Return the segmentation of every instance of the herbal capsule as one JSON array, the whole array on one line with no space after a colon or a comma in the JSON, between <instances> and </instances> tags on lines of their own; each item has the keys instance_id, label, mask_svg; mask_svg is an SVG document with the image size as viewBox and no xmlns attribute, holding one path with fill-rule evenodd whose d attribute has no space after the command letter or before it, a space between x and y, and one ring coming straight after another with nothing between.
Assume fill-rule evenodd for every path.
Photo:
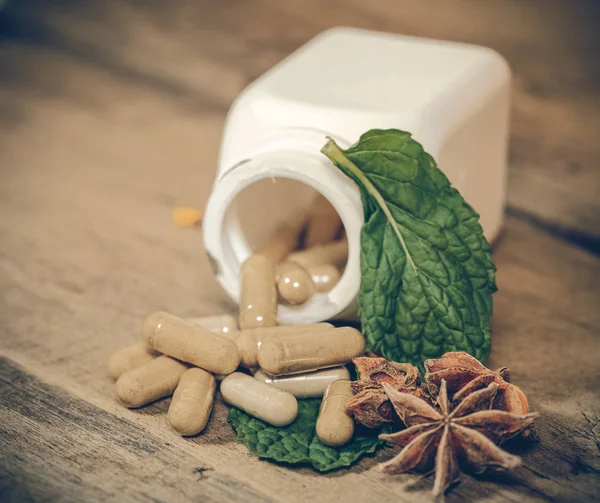
<instances>
[{"instance_id":1,"label":"herbal capsule","mask_svg":"<svg viewBox=\"0 0 600 503\"><path fill-rule=\"evenodd\" d=\"M116 391L119 399L127 408L137 408L164 397L171 395L177 386L180 378L189 366L168 356L163 355L138 368L123 373L116 382Z\"/></svg>"},{"instance_id":2,"label":"herbal capsule","mask_svg":"<svg viewBox=\"0 0 600 503\"><path fill-rule=\"evenodd\" d=\"M149 347L144 343L140 343L124 348L114 353L110 358L108 364L108 371L110 378L117 379L125 372L139 367L147 363L160 356L160 353Z\"/></svg>"},{"instance_id":3,"label":"herbal capsule","mask_svg":"<svg viewBox=\"0 0 600 503\"><path fill-rule=\"evenodd\" d=\"M340 264L346 261L348 256L348 244L346 239L341 240L321 245L316 245L310 248L295 252L287 256L286 261L294 262L308 269L314 266L326 264Z\"/></svg>"},{"instance_id":4,"label":"herbal capsule","mask_svg":"<svg viewBox=\"0 0 600 503\"><path fill-rule=\"evenodd\" d=\"M335 239L342 225L339 215L329 200L319 193L313 202L312 207L308 221L307 226L305 244L307 248L315 245L329 243Z\"/></svg>"},{"instance_id":5,"label":"herbal capsule","mask_svg":"<svg viewBox=\"0 0 600 503\"><path fill-rule=\"evenodd\" d=\"M258 366L257 353L262 341L268 337L275 335L285 335L299 333L318 331L328 328L332 328L332 325L328 323L319 323L315 324L282 326L270 327L242 330L236 340L236 342L241 352L241 365L249 369L254 368Z\"/></svg>"},{"instance_id":6,"label":"herbal capsule","mask_svg":"<svg viewBox=\"0 0 600 503\"><path fill-rule=\"evenodd\" d=\"M278 227L275 232L255 253L264 256L276 264L280 262L290 253L296 249L298 245L300 232L306 222L307 216L304 211L298 211L292 215L289 219Z\"/></svg>"},{"instance_id":7,"label":"herbal capsule","mask_svg":"<svg viewBox=\"0 0 600 503\"><path fill-rule=\"evenodd\" d=\"M333 382L341 379L350 380L350 373L344 366L287 376L272 376L259 369L254 375L254 378L283 390L292 394L297 398L307 398L322 397L329 385Z\"/></svg>"},{"instance_id":8,"label":"herbal capsule","mask_svg":"<svg viewBox=\"0 0 600 503\"><path fill-rule=\"evenodd\" d=\"M149 346L161 352L214 373L228 374L234 371L239 365L241 357L237 345L225 337L214 334L197 325L167 313L159 311L150 315L144 322L142 329L143 338Z\"/></svg>"},{"instance_id":9,"label":"herbal capsule","mask_svg":"<svg viewBox=\"0 0 600 503\"><path fill-rule=\"evenodd\" d=\"M358 330L350 327L332 329L268 337L263 341L258 351L258 363L263 370L274 375L283 375L297 373L345 364L364 352L364 338Z\"/></svg>"},{"instance_id":10,"label":"herbal capsule","mask_svg":"<svg viewBox=\"0 0 600 503\"><path fill-rule=\"evenodd\" d=\"M322 293L330 291L339 281L341 277L339 269L333 265L328 264L314 266L309 268L308 271L311 276L316 293Z\"/></svg>"},{"instance_id":11,"label":"herbal capsule","mask_svg":"<svg viewBox=\"0 0 600 503\"><path fill-rule=\"evenodd\" d=\"M316 424L316 434L320 441L329 446L338 447L347 444L352 438L354 431L354 421L345 411L345 407L346 403L353 395L349 380L339 380L330 384L325 393L320 408L318 418Z\"/></svg>"},{"instance_id":12,"label":"herbal capsule","mask_svg":"<svg viewBox=\"0 0 600 503\"><path fill-rule=\"evenodd\" d=\"M296 398L291 394L259 381L250 376L239 372L235 372L224 379L220 386L221 395L227 403L243 410L253 416L274 426L280 427L287 426L295 420L298 412L298 406Z\"/></svg>"},{"instance_id":13,"label":"herbal capsule","mask_svg":"<svg viewBox=\"0 0 600 503\"><path fill-rule=\"evenodd\" d=\"M234 339L236 334L239 329L237 320L234 316L226 314L221 315L204 317L199 317L187 318L188 321L197 325L215 334L224 336L228 338Z\"/></svg>"},{"instance_id":14,"label":"herbal capsule","mask_svg":"<svg viewBox=\"0 0 600 503\"><path fill-rule=\"evenodd\" d=\"M276 326L277 322L277 294L275 282L275 269L273 263L266 257L259 255L253 255L243 263L241 271L241 288L239 322L241 329Z\"/></svg>"},{"instance_id":15,"label":"herbal capsule","mask_svg":"<svg viewBox=\"0 0 600 503\"><path fill-rule=\"evenodd\" d=\"M199 368L189 368L181 377L173 396L168 412L168 420L172 427L183 436L191 436L200 433L206 426L212 409L216 386L216 381L212 374Z\"/></svg>"},{"instance_id":16,"label":"herbal capsule","mask_svg":"<svg viewBox=\"0 0 600 503\"><path fill-rule=\"evenodd\" d=\"M276 269L277 289L280 296L289 304L294 305L305 303L315 293L315 288L310 273L300 265L290 262L284 262L277 265Z\"/></svg>"}]
</instances>

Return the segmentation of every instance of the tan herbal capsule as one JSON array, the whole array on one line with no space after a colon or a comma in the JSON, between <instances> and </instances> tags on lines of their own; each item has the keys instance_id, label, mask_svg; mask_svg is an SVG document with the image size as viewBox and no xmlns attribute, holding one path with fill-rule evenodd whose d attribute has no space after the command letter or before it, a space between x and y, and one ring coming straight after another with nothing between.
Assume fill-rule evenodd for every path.
<instances>
[{"instance_id":1,"label":"tan herbal capsule","mask_svg":"<svg viewBox=\"0 0 600 503\"><path fill-rule=\"evenodd\" d=\"M276 326L277 322L277 294L275 282L275 269L273 263L266 257L259 255L253 255L243 263L241 271L241 289L240 302L239 325L242 330L251 328Z\"/></svg>"},{"instance_id":2,"label":"tan herbal capsule","mask_svg":"<svg viewBox=\"0 0 600 503\"><path fill-rule=\"evenodd\" d=\"M180 378L189 366L168 356L163 355L138 368L123 373L116 382L116 391L119 399L127 408L137 408L164 397L171 395L177 386Z\"/></svg>"},{"instance_id":3,"label":"tan herbal capsule","mask_svg":"<svg viewBox=\"0 0 600 503\"><path fill-rule=\"evenodd\" d=\"M168 412L168 420L172 427L183 436L191 436L200 433L206 426L212 409L216 386L216 381L212 374L199 368L189 368L181 377L173 396Z\"/></svg>"},{"instance_id":4,"label":"tan herbal capsule","mask_svg":"<svg viewBox=\"0 0 600 503\"><path fill-rule=\"evenodd\" d=\"M199 317L187 318L188 321L197 325L215 334L224 336L228 338L234 339L239 328L238 325L237 320L234 316L226 314L221 315L204 317Z\"/></svg>"},{"instance_id":5,"label":"tan herbal capsule","mask_svg":"<svg viewBox=\"0 0 600 503\"><path fill-rule=\"evenodd\" d=\"M292 305L296 305L304 303L314 294L315 288L310 273L300 265L290 262L282 262L276 266L277 289L280 296L288 303Z\"/></svg>"},{"instance_id":6,"label":"tan herbal capsule","mask_svg":"<svg viewBox=\"0 0 600 503\"><path fill-rule=\"evenodd\" d=\"M314 266L326 264L332 264L337 265L346 261L348 257L348 244L346 239L341 240L321 245L316 245L310 248L295 252L287 256L286 261L294 262L308 269Z\"/></svg>"},{"instance_id":7,"label":"tan herbal capsule","mask_svg":"<svg viewBox=\"0 0 600 503\"><path fill-rule=\"evenodd\" d=\"M147 363L160 356L160 353L149 347L144 343L140 343L124 348L114 353L110 358L108 364L108 371L110 378L117 379L125 372L139 367Z\"/></svg>"},{"instance_id":8,"label":"tan herbal capsule","mask_svg":"<svg viewBox=\"0 0 600 503\"><path fill-rule=\"evenodd\" d=\"M316 424L316 434L320 441L329 446L334 447L338 447L347 444L352 438L354 431L354 421L345 411L345 407L346 403L353 395L349 380L339 380L330 384L325 393L323 399Z\"/></svg>"},{"instance_id":9,"label":"tan herbal capsule","mask_svg":"<svg viewBox=\"0 0 600 503\"><path fill-rule=\"evenodd\" d=\"M258 361L260 368L272 375L286 375L346 364L356 357L364 353L364 338L358 330L350 327L342 327L320 331L268 337L263 341L258 351Z\"/></svg>"},{"instance_id":10,"label":"tan herbal capsule","mask_svg":"<svg viewBox=\"0 0 600 503\"><path fill-rule=\"evenodd\" d=\"M289 254L297 248L299 240L300 233L306 222L307 216L304 211L299 211L294 214L285 222L279 226L269 240L254 252L265 257L275 264L280 262Z\"/></svg>"},{"instance_id":11,"label":"tan herbal capsule","mask_svg":"<svg viewBox=\"0 0 600 503\"><path fill-rule=\"evenodd\" d=\"M296 398L291 394L259 381L250 376L239 372L235 372L224 379L220 386L221 395L227 403L243 410L249 414L270 424L277 427L286 426L294 421L298 412L298 406Z\"/></svg>"},{"instance_id":12,"label":"tan herbal capsule","mask_svg":"<svg viewBox=\"0 0 600 503\"><path fill-rule=\"evenodd\" d=\"M241 365L249 369L258 367L257 353L262 341L268 337L275 335L286 335L296 333L300 333L318 331L328 328L333 328L331 324L327 323L319 323L315 324L280 326L242 330L236 340L236 342L241 352Z\"/></svg>"},{"instance_id":13,"label":"tan herbal capsule","mask_svg":"<svg viewBox=\"0 0 600 503\"><path fill-rule=\"evenodd\" d=\"M259 369L254 375L254 378L283 390L292 394L297 398L307 398L322 397L329 385L333 382L343 379L347 380L350 379L350 374L347 368L342 366L328 369L286 376L272 376Z\"/></svg>"},{"instance_id":14,"label":"tan herbal capsule","mask_svg":"<svg viewBox=\"0 0 600 503\"><path fill-rule=\"evenodd\" d=\"M225 337L214 334L199 326L165 312L160 311L150 315L144 322L142 329L143 338L149 346L163 353L214 373L228 374L234 371L239 365L241 357L237 345Z\"/></svg>"},{"instance_id":15,"label":"tan herbal capsule","mask_svg":"<svg viewBox=\"0 0 600 503\"><path fill-rule=\"evenodd\" d=\"M324 264L311 267L307 270L311 276L316 293L322 293L330 291L339 281L341 277L339 269L333 265L329 264Z\"/></svg>"},{"instance_id":16,"label":"tan herbal capsule","mask_svg":"<svg viewBox=\"0 0 600 503\"><path fill-rule=\"evenodd\" d=\"M335 239L342 225L339 215L329 200L319 193L313 202L312 207L308 221L305 242L306 247L310 247L315 245L329 243Z\"/></svg>"}]
</instances>

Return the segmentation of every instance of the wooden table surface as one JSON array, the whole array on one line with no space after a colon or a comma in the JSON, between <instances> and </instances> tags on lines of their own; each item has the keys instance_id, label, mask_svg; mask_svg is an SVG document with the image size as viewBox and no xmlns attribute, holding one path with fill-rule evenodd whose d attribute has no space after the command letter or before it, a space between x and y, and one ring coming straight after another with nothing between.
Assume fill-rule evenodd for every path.
<instances>
[{"instance_id":1,"label":"wooden table surface","mask_svg":"<svg viewBox=\"0 0 600 503\"><path fill-rule=\"evenodd\" d=\"M143 2L119 0L66 2L14 1L0 13L0 317L0 501L238 502L305 501L428 501L432 479L413 475L385 476L375 466L394 454L387 448L352 468L327 475L272 464L250 456L226 422L226 408L219 400L205 434L182 440L165 423L166 400L136 412L119 406L104 366L111 352L138 339L141 319L155 308L185 316L235 311L212 277L198 231L174 228L170 219L173 206L184 204L203 206L210 189L225 112L241 88L327 26L350 25L492 46L507 58L514 71L507 219L502 239L495 246L499 291L495 297L491 367L510 366L513 379L529 395L532 409L540 412L540 444L519 448L524 465L508 476L465 477L447 497L447 501L599 501L599 390L600 190L598 167L600 148L599 2L434 0L358 0Z\"/></svg>"}]
</instances>

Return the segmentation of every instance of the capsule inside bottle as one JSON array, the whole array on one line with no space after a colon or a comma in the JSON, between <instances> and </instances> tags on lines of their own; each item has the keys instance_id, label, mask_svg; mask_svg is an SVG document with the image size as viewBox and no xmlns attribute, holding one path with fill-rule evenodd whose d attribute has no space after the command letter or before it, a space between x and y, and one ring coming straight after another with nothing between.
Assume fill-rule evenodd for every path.
<instances>
[{"instance_id":1,"label":"capsule inside bottle","mask_svg":"<svg viewBox=\"0 0 600 503\"><path fill-rule=\"evenodd\" d=\"M283 262L277 265L276 270L277 289L280 296L285 302L291 305L303 304L311 298L315 291L315 287L310 273L300 265L290 262Z\"/></svg>"},{"instance_id":2,"label":"capsule inside bottle","mask_svg":"<svg viewBox=\"0 0 600 503\"><path fill-rule=\"evenodd\" d=\"M310 275L313 283L315 292L320 293L328 292L334 288L341 278L340 270L335 266L331 264L324 264L311 267L307 271Z\"/></svg>"}]
</instances>

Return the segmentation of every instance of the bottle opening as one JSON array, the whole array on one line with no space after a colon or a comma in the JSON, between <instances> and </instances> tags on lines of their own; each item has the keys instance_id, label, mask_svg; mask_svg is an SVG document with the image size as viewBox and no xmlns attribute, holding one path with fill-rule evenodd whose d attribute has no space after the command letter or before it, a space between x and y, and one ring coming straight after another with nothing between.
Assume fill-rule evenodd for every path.
<instances>
[{"instance_id":1,"label":"bottle opening","mask_svg":"<svg viewBox=\"0 0 600 503\"><path fill-rule=\"evenodd\" d=\"M234 301L239 302L241 289L241 264L254 253L269 254L273 263L292 261L308 269L317 261L320 266L328 265L327 258L333 256L340 279L329 291L326 282L327 271L317 271L322 277L310 271L316 291L306 302L294 304L280 300L277 315L280 324L305 324L336 318L345 318L356 315L355 299L360 285L360 254L359 237L363 219L362 207L357 187L321 155L284 151L275 151L259 154L230 168L217 180L206 207L203 225L204 245L218 280ZM279 247L266 247L270 240L286 225L288 238L281 239ZM337 245L326 251L324 259L320 250L306 256L308 249L318 246L326 247L331 240ZM325 226L332 214L336 223L335 237ZM321 224L312 229L309 220ZM294 227L300 221L300 228Z\"/></svg>"},{"instance_id":2,"label":"bottle opening","mask_svg":"<svg viewBox=\"0 0 600 503\"><path fill-rule=\"evenodd\" d=\"M344 275L348 254L348 245L342 220L332 203L315 188L299 180L283 177L270 177L258 180L239 191L232 200L225 215L224 228L232 255L229 260L235 260L239 265L252 254L259 253L266 256L276 264L278 289L280 303L290 309L301 309L308 302L327 302L327 294L334 289Z\"/></svg>"}]
</instances>

